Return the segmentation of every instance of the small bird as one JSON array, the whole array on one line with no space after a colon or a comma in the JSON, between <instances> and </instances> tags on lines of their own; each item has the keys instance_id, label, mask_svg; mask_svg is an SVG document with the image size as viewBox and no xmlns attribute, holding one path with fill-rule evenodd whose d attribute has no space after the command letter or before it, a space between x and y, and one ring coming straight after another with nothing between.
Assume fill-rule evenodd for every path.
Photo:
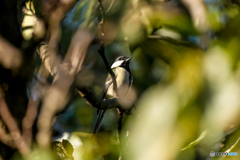
<instances>
[{"instance_id":1,"label":"small bird","mask_svg":"<svg viewBox=\"0 0 240 160\"><path fill-rule=\"evenodd\" d=\"M117 86L117 90L123 89L123 91L121 92L126 98L127 94L128 94L133 82L133 78L130 70L129 65L131 58L128 58L124 56L119 56L114 62L111 67L115 75L116 79ZM101 97L103 100L107 94L110 98L116 98L118 97L117 93L115 93L113 85L113 81L110 74L106 80L105 85L102 92ZM95 124L94 133L93 131L94 135L96 133L99 126L106 110L99 110L99 108L97 113L99 114L96 125ZM129 86L127 87L123 87L124 85Z\"/></svg>"}]
</instances>

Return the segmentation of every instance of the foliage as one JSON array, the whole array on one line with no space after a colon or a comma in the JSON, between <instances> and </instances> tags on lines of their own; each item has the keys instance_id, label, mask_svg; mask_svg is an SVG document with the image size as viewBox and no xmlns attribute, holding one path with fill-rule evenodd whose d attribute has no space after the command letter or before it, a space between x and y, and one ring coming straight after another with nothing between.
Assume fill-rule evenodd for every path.
<instances>
[{"instance_id":1,"label":"foliage","mask_svg":"<svg viewBox=\"0 0 240 160\"><path fill-rule=\"evenodd\" d=\"M240 152L239 138L240 88L240 57L239 0L207 0L203 1L179 0L113 0L99 1L95 0L63 1L46 0L42 2L39 0L30 5L31 1L27 2L27 7L34 6L34 13L28 10L27 14L36 14L44 23L46 34L43 38L35 38L40 35L36 26L42 26L36 22L26 23L36 25L25 30L20 34L21 24L15 25L10 21L19 22L16 16L20 14L14 6L25 6L25 1L14 1L5 10L6 2L0 2L0 40L0 107L4 106L4 101L16 123L24 141L24 123L22 123L28 112L27 105L35 94L39 101L35 123L31 125L32 131L30 150L26 155L17 145L6 143L6 139L13 137L8 125L4 120L4 114L0 114L1 118L0 142L0 156L6 159L58 159L59 155L76 159L92 160L103 159L110 160L119 158L133 160L151 159L162 160L170 160L211 159L209 155L211 151L220 152ZM98 133L92 134L97 115L96 110L100 106L91 106L92 102L86 98L87 94L100 96L108 72L105 68L105 64L98 52L102 41L105 45L105 54L109 64L112 64L115 58L121 54L132 58L130 65L133 77L133 85L128 98L133 104L131 110L124 105L119 97L117 101L132 115L124 115L123 126L120 137L121 144L117 136L117 128L118 114L116 108L108 109L102 123ZM7 48L8 42L13 45L8 48L17 48L22 57L21 66L11 68L15 62L11 55L8 60L1 58L12 54L12 50ZM56 53L54 61L48 60L48 56L43 57L41 53L41 46L47 51ZM9 21L2 18L4 13L1 9L8 13L8 9L15 11L8 15ZM216 157L212 159L239 159L238 157ZM48 146L42 145L53 139L53 149ZM68 67L77 63L77 69L72 72ZM98 1L102 3L104 14L100 13ZM104 18L103 31L98 23ZM4 27L4 23L8 24L11 29ZM38 45L38 54L34 49ZM14 36L10 29L17 33ZM54 69L53 65L61 67ZM46 116L42 113L52 113ZM43 46L38 44L43 41ZM79 54L73 54L77 50Z\"/></svg>"}]
</instances>

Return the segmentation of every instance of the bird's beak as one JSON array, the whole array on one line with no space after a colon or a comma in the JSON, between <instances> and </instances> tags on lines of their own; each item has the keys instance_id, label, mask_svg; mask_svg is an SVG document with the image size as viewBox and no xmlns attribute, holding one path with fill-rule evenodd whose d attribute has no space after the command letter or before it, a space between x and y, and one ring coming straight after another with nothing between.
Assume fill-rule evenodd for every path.
<instances>
[{"instance_id":1,"label":"bird's beak","mask_svg":"<svg viewBox=\"0 0 240 160\"><path fill-rule=\"evenodd\" d=\"M132 58L127 58L126 60L128 63L131 59Z\"/></svg>"}]
</instances>

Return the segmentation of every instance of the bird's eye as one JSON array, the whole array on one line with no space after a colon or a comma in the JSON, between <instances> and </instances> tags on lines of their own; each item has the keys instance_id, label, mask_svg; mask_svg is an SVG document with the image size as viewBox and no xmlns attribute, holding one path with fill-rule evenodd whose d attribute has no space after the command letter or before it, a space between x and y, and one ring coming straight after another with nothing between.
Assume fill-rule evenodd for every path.
<instances>
[{"instance_id":1,"label":"bird's eye","mask_svg":"<svg viewBox=\"0 0 240 160\"><path fill-rule=\"evenodd\" d=\"M115 61L121 61L125 60L125 57L123 56L118 57Z\"/></svg>"},{"instance_id":2,"label":"bird's eye","mask_svg":"<svg viewBox=\"0 0 240 160\"><path fill-rule=\"evenodd\" d=\"M120 57L119 61L120 60L124 60L124 57Z\"/></svg>"}]
</instances>

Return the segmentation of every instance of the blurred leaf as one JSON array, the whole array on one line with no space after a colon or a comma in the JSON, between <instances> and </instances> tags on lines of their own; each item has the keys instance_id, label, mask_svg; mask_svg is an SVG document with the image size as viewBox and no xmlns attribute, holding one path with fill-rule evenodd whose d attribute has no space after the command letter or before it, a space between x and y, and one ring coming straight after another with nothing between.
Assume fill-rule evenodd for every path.
<instances>
[{"instance_id":1,"label":"blurred leaf","mask_svg":"<svg viewBox=\"0 0 240 160\"><path fill-rule=\"evenodd\" d=\"M52 142L53 150L57 152L57 153L60 158L60 159L65 160L69 159L72 160L73 160L73 156L72 155L74 150L72 144L67 140L63 139L62 142L56 141Z\"/></svg>"},{"instance_id":2,"label":"blurred leaf","mask_svg":"<svg viewBox=\"0 0 240 160\"><path fill-rule=\"evenodd\" d=\"M80 1L77 6L74 12L74 15L73 20L76 21L80 18L80 15L84 13L83 10L84 5L86 5L87 1L88 0L80 0Z\"/></svg>"},{"instance_id":3,"label":"blurred leaf","mask_svg":"<svg viewBox=\"0 0 240 160\"><path fill-rule=\"evenodd\" d=\"M182 149L182 151L183 151L190 148L195 146L196 145L204 138L207 133L207 131L203 131L199 137L194 141L192 142Z\"/></svg>"},{"instance_id":4,"label":"blurred leaf","mask_svg":"<svg viewBox=\"0 0 240 160\"><path fill-rule=\"evenodd\" d=\"M202 53L202 50L196 45L192 43L188 42L175 40L168 37L151 36L145 41L139 47L142 53L151 55L153 57L157 57L161 59L167 63L171 63L171 62L179 60L179 58L183 57L185 53L189 53L190 52L193 54L197 55L200 53Z\"/></svg>"}]
</instances>

